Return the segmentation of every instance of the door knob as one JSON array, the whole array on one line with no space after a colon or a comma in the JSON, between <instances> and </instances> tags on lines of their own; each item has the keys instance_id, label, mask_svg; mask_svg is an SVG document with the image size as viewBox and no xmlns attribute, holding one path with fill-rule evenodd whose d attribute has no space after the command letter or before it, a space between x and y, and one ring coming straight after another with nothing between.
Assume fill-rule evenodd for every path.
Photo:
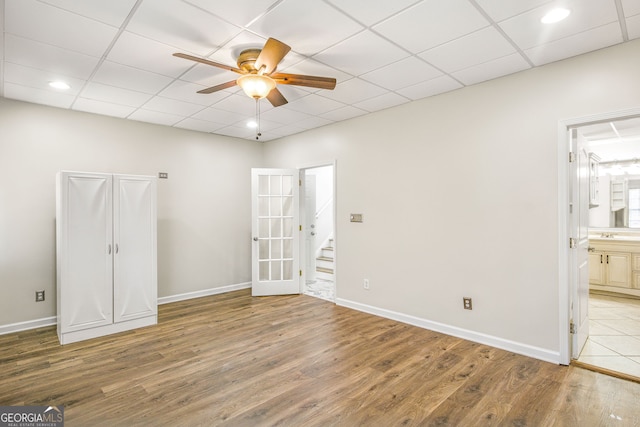
<instances>
[{"instance_id":1,"label":"door knob","mask_svg":"<svg viewBox=\"0 0 640 427\"><path fill-rule=\"evenodd\" d=\"M257 242L259 240L258 237L253 237L253 240Z\"/></svg>"}]
</instances>

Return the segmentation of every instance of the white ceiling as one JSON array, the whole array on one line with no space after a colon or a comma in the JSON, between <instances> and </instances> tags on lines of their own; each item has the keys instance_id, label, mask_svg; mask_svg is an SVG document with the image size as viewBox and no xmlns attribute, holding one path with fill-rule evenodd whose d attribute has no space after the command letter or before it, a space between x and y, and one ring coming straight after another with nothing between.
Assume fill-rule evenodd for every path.
<instances>
[{"instance_id":1,"label":"white ceiling","mask_svg":"<svg viewBox=\"0 0 640 427\"><path fill-rule=\"evenodd\" d=\"M243 138L255 139L255 131L245 126L255 115L255 103L236 87L208 95L196 94L198 90L237 78L234 73L172 56L173 52L183 52L235 66L235 57L243 47L261 47L268 37L278 38L293 48L281 64L278 71L334 77L339 81L334 92L282 85L278 86L290 103L274 109L266 100L261 101L261 140L266 141L510 74L640 37L640 0L181 0L0 0L3 17L0 21L0 96L46 105ZM562 5L573 11L567 20L553 25L542 24L539 19L551 8ZM47 86L52 80L66 80L72 88L64 93Z\"/></svg>"}]
</instances>

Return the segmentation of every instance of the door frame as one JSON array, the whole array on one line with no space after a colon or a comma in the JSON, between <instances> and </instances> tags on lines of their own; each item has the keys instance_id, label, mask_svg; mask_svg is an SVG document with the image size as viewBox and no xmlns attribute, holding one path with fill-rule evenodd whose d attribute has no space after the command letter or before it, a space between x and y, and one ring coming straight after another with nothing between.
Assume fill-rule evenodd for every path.
<instances>
[{"instance_id":1,"label":"door frame","mask_svg":"<svg viewBox=\"0 0 640 427\"><path fill-rule=\"evenodd\" d=\"M640 117L640 107L632 109L603 113L561 120L558 122L557 135L558 143L557 147L558 163L558 245L559 262L558 264L559 292L559 364L569 365L571 359L571 345L572 339L570 331L571 307L570 308L571 295L574 290L570 281L572 274L577 273L572 271L571 253L569 247L569 237L576 237L570 235L569 196L570 184L576 177L571 176L569 164L569 130L576 127L585 126L607 121L621 120Z\"/></svg>"},{"instance_id":2,"label":"door frame","mask_svg":"<svg viewBox=\"0 0 640 427\"><path fill-rule=\"evenodd\" d=\"M334 242L334 283L335 297L337 300L338 266L338 252L337 215L337 160L333 159L325 162L317 162L305 164L297 167L302 184L303 177L305 170L329 166L333 166L333 219L332 230ZM300 224L303 230L306 228L305 193L304 185L301 185L299 201L300 205ZM300 287L302 294L306 289L306 268L302 268ZM306 260L306 245L299 244L300 260Z\"/></svg>"}]
</instances>

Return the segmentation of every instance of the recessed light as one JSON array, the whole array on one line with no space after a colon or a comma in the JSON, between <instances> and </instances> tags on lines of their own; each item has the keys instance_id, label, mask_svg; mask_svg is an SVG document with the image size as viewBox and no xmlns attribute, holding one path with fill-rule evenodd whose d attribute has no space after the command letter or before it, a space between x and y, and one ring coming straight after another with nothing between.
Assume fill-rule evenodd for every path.
<instances>
[{"instance_id":1,"label":"recessed light","mask_svg":"<svg viewBox=\"0 0 640 427\"><path fill-rule=\"evenodd\" d=\"M551 23L555 23L563 20L568 17L571 12L567 9L561 8L557 8L550 11L542 17L541 22L547 24Z\"/></svg>"},{"instance_id":2,"label":"recessed light","mask_svg":"<svg viewBox=\"0 0 640 427\"><path fill-rule=\"evenodd\" d=\"M61 81L51 81L50 83L49 81L49 86L56 89L62 90L66 90L70 89L70 85L65 82Z\"/></svg>"},{"instance_id":3,"label":"recessed light","mask_svg":"<svg viewBox=\"0 0 640 427\"><path fill-rule=\"evenodd\" d=\"M248 122L247 122L246 126L250 128L257 128L257 123L254 121L250 121Z\"/></svg>"}]
</instances>

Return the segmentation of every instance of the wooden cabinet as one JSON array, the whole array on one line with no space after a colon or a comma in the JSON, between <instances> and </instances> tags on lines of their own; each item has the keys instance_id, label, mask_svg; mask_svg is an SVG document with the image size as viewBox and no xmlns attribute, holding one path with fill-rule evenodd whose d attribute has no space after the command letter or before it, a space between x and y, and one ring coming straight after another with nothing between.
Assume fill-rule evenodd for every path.
<instances>
[{"instance_id":1,"label":"wooden cabinet","mask_svg":"<svg viewBox=\"0 0 640 427\"><path fill-rule=\"evenodd\" d=\"M157 323L157 272L156 177L73 172L62 171L57 177L56 231L57 259L57 320L59 341L64 344L153 324Z\"/></svg>"},{"instance_id":2,"label":"wooden cabinet","mask_svg":"<svg viewBox=\"0 0 640 427\"><path fill-rule=\"evenodd\" d=\"M615 292L640 296L640 241L619 240L611 239L604 239L590 240L589 265L589 278L590 288L596 290Z\"/></svg>"}]
</instances>

